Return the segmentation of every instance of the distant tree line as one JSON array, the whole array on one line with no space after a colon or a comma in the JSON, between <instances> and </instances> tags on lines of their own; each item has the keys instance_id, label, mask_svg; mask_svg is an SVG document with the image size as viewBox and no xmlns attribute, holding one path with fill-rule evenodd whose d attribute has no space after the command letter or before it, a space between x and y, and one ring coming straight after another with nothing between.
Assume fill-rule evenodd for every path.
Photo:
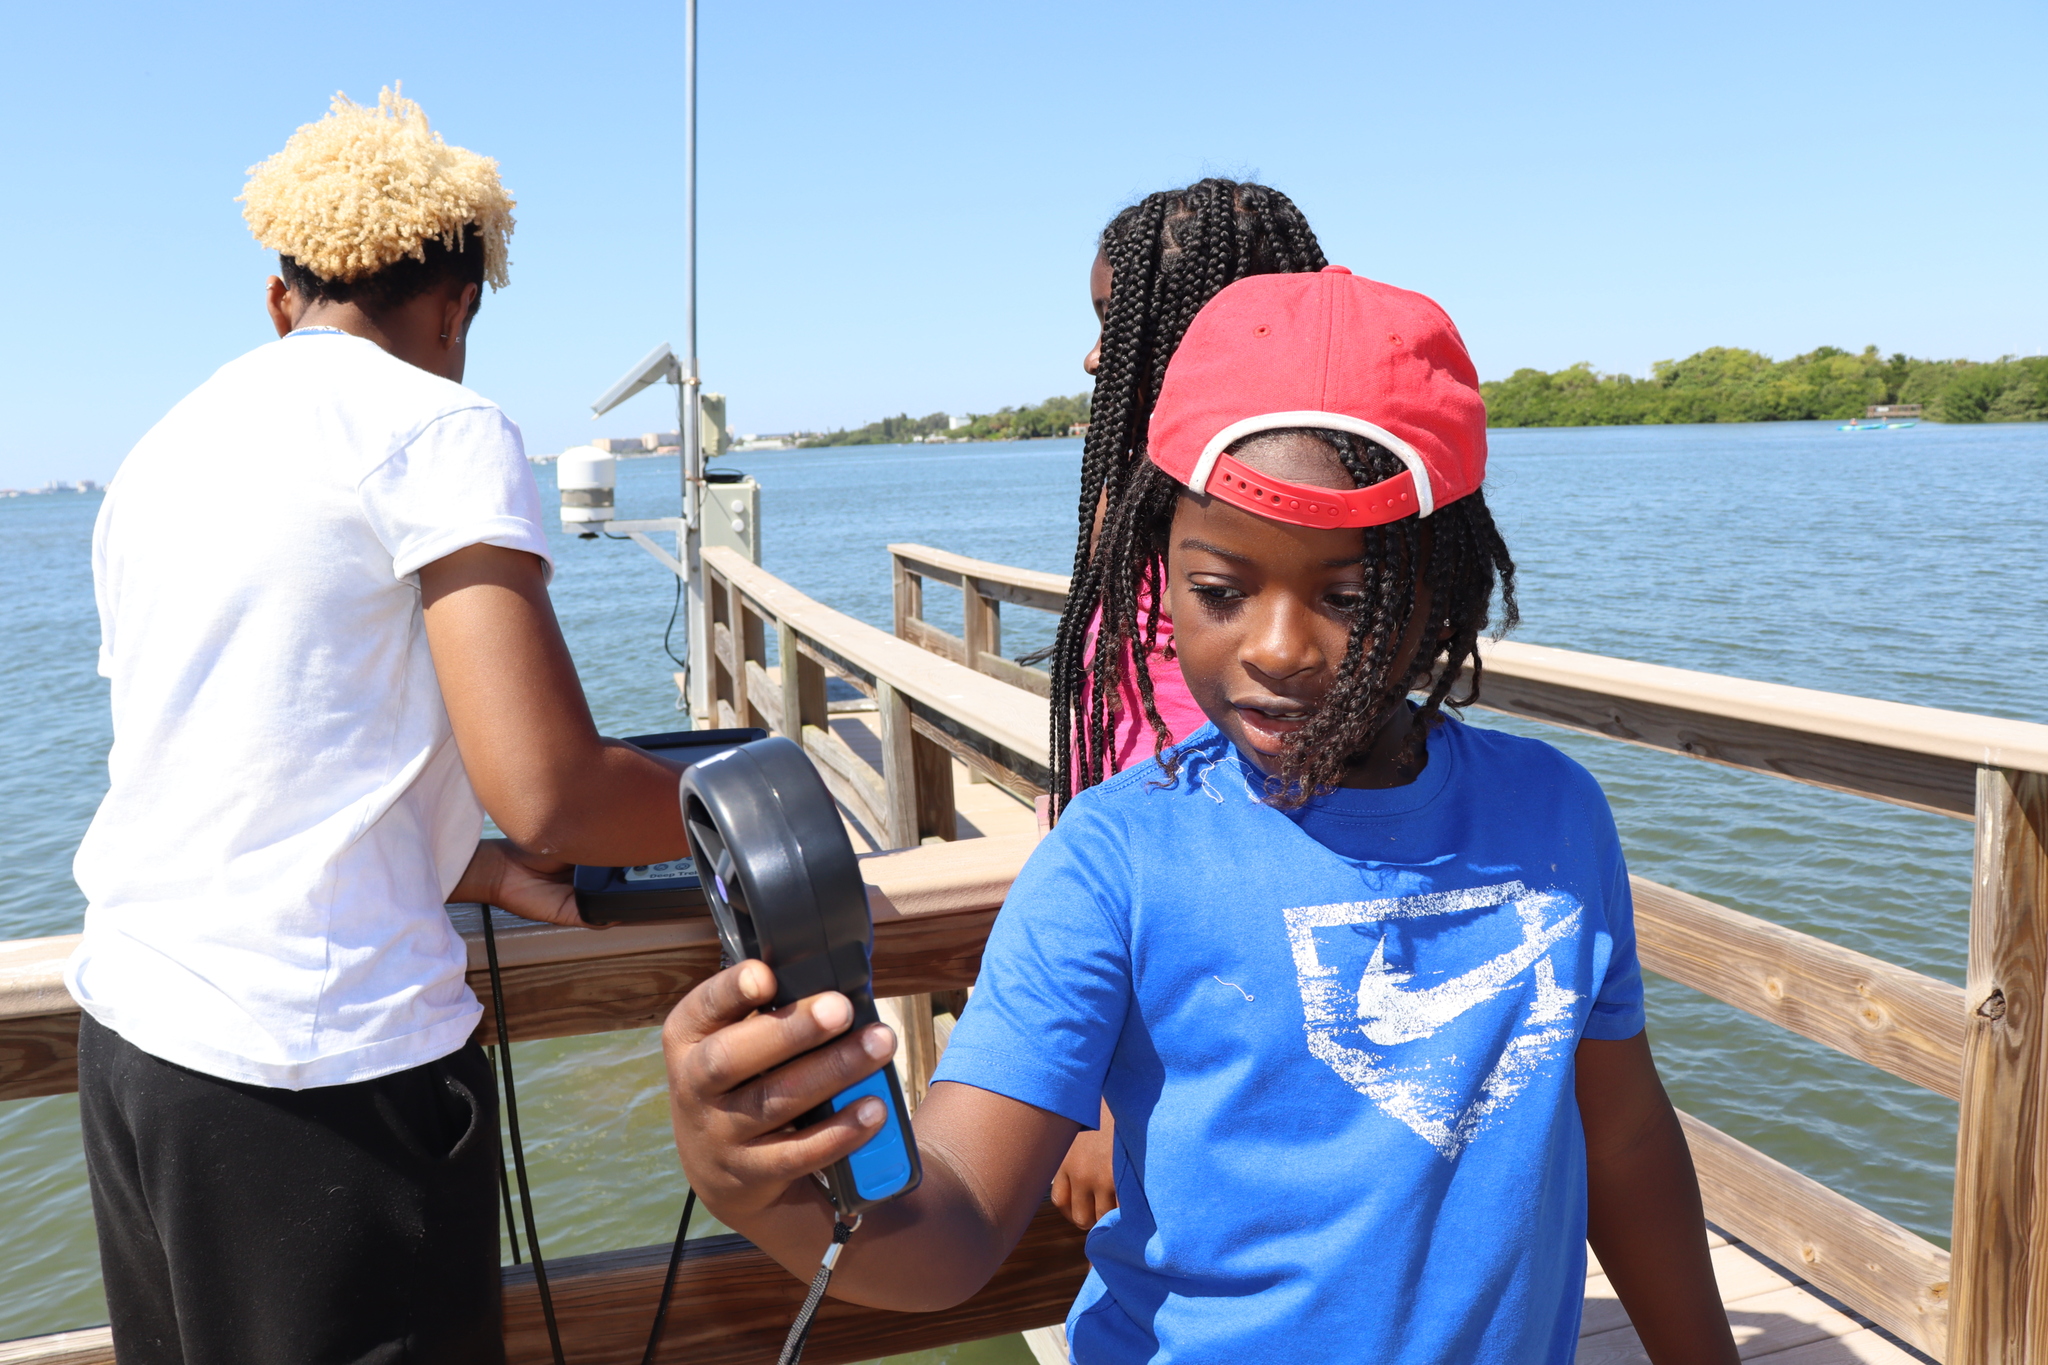
<instances>
[{"instance_id":1,"label":"distant tree line","mask_svg":"<svg viewBox=\"0 0 2048 1365\"><path fill-rule=\"evenodd\" d=\"M1874 404L1921 404L1934 421L1962 423L2048 420L2048 356L1987 362L1924 360L1897 354L1882 359L1874 346L1857 355L1834 347L1824 347L1781 362L1742 348L1711 348L1683 360L1657 362L1649 379L1598 373L1586 362L1552 373L1523 368L1505 380L1482 383L1490 425L1503 427L1732 422L1858 418Z\"/></svg>"},{"instance_id":2,"label":"distant tree line","mask_svg":"<svg viewBox=\"0 0 2048 1365\"><path fill-rule=\"evenodd\" d=\"M1084 392L1068 397L1051 397L1034 406L1021 408L1006 407L993 414L974 414L968 425L952 433L956 437L980 440L1009 440L1067 436L1072 424L1089 422L1092 393Z\"/></svg>"},{"instance_id":3,"label":"distant tree line","mask_svg":"<svg viewBox=\"0 0 2048 1365\"><path fill-rule=\"evenodd\" d=\"M949 416L939 412L915 419L901 413L856 429L835 431L811 437L799 443L805 447L896 444L937 435L950 435L953 439L1010 440L1067 435L1072 424L1088 422L1092 394L1083 393L1069 397L1054 397L1027 408L1006 407L993 414L973 414L968 424L949 433Z\"/></svg>"}]
</instances>

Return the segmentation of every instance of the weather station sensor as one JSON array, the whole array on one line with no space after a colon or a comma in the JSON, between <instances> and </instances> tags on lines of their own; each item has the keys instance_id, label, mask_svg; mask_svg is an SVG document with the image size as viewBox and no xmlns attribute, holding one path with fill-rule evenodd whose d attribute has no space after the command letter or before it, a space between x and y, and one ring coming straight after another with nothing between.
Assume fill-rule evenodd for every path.
<instances>
[{"instance_id":1,"label":"weather station sensor","mask_svg":"<svg viewBox=\"0 0 2048 1365\"><path fill-rule=\"evenodd\" d=\"M561 500L561 516L564 529L587 539L595 537L615 516L616 462L610 453L585 445L563 452L556 461L557 482Z\"/></svg>"}]
</instances>

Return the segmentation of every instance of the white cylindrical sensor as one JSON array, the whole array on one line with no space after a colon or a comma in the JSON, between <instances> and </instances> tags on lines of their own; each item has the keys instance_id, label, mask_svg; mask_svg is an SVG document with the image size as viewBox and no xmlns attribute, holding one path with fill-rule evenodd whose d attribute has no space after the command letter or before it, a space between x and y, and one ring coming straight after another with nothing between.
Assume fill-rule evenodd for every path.
<instances>
[{"instance_id":1,"label":"white cylindrical sensor","mask_svg":"<svg viewBox=\"0 0 2048 1365\"><path fill-rule=\"evenodd\" d=\"M592 523L610 522L614 517L615 458L609 453L587 445L566 450L557 460L557 479L561 500L561 517L566 530L594 530Z\"/></svg>"}]
</instances>

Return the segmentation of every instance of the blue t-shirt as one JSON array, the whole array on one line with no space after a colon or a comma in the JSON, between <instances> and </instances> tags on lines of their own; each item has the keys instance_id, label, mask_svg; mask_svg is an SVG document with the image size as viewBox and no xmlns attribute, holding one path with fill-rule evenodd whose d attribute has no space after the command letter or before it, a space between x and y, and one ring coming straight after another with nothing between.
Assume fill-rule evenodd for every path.
<instances>
[{"instance_id":1,"label":"blue t-shirt","mask_svg":"<svg viewBox=\"0 0 2048 1365\"><path fill-rule=\"evenodd\" d=\"M1631 1038L1645 1024L1628 881L1611 814L1592 776L1549 745L1447 720L1431 733L1425 771L1400 789L1338 791L1290 815L1260 800L1264 780L1211 725L1182 744L1180 775L1166 786L1156 762L1131 769L1078 797L1023 870L992 932L974 999L952 1036L935 1078L984 1088L1095 1127L1101 1099L1115 1116L1118 1208L1089 1234L1090 1275L1067 1323L1076 1365L1136 1362L1572 1362L1584 1285L1585 1154L1572 1080L1578 1040Z\"/></svg>"}]
</instances>

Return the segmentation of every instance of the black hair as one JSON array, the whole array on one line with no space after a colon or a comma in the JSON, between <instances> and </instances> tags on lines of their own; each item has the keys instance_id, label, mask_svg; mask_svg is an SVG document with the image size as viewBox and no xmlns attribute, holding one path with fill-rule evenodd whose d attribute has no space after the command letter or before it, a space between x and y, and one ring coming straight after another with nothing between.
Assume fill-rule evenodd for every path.
<instances>
[{"instance_id":1,"label":"black hair","mask_svg":"<svg viewBox=\"0 0 2048 1365\"><path fill-rule=\"evenodd\" d=\"M1111 679L1089 686L1090 628L1105 602L1094 528L1097 509L1119 504L1135 471L1151 468L1145 457L1147 426L1170 358L1199 309L1231 282L1251 275L1319 271L1328 263L1306 218L1285 194L1265 186L1211 177L1181 189L1155 193L1115 215L1099 242L1113 274L1081 471L1077 542L1071 588L1050 655L1053 794L1058 803L1106 777L1113 743L1115 671L1104 672L1099 652L1093 672Z\"/></svg>"},{"instance_id":2,"label":"black hair","mask_svg":"<svg viewBox=\"0 0 2048 1365\"><path fill-rule=\"evenodd\" d=\"M1482 671L1476 647L1497 587L1502 602L1498 638L1518 622L1514 565L1480 490L1420 517L1412 515L1387 525L1363 529L1365 605L1354 618L1336 680L1303 727L1290 737L1267 793L1279 805L1297 805L1340 784L1348 760L1366 749L1411 691L1426 691L1412 736L1419 746L1445 705L1464 707L1478 700ZM1126 659L1169 777L1178 772L1176 756L1164 753L1171 737L1157 710L1148 662L1157 643L1157 611L1146 616L1140 633L1139 601L1166 602L1165 566L1171 523L1185 485L1149 461L1129 478L1124 494L1106 513L1096 550L1104 602L1103 622L1089 671L1093 696L1115 696ZM1381 446L1346 432L1305 428L1256 433L1230 446L1232 454L1279 436L1306 436L1331 448L1360 488L1401 474L1404 462ZM1399 678L1391 670L1411 626L1420 583L1429 589L1429 611L1412 666ZM1114 738L1107 724L1092 725L1086 754L1100 764ZM1082 768L1083 786L1101 780L1103 773ZM1450 696L1461 674L1468 678L1463 696Z\"/></svg>"},{"instance_id":3,"label":"black hair","mask_svg":"<svg viewBox=\"0 0 2048 1365\"><path fill-rule=\"evenodd\" d=\"M326 280L288 255L280 255L280 274L289 289L307 300L356 304L373 316L405 304L420 295L444 286L478 285L479 294L469 313L473 317L481 301L487 257L480 232L474 223L463 226L461 239L456 247L445 246L438 238L422 242L424 260L406 256L364 277L350 281Z\"/></svg>"}]
</instances>

